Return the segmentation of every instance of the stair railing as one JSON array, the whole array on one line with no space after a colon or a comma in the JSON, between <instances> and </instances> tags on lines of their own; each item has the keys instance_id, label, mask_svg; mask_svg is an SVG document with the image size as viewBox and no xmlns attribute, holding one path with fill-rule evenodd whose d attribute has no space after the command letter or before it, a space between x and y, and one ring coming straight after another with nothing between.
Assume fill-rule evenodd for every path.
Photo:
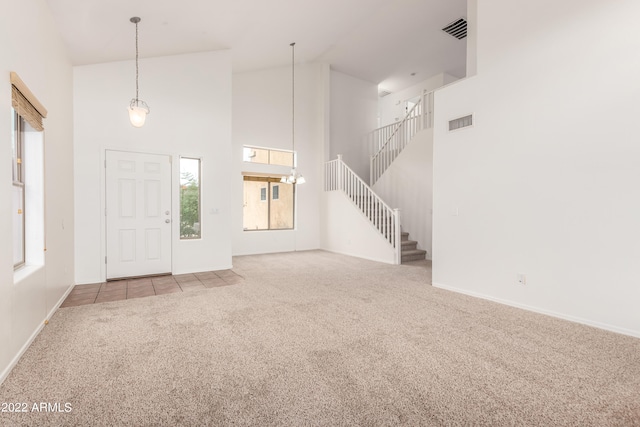
<instances>
[{"instance_id":1,"label":"stair railing","mask_svg":"<svg viewBox=\"0 0 640 427\"><path fill-rule=\"evenodd\" d=\"M393 124L385 126L375 130L372 137L377 151L371 156L370 163L370 185L374 184L402 151L415 135L420 130L432 127L433 92L428 92L423 94L421 98L407 114L403 119Z\"/></svg>"},{"instance_id":2,"label":"stair railing","mask_svg":"<svg viewBox=\"0 0 640 427\"><path fill-rule=\"evenodd\" d=\"M343 191L346 195L369 220L374 228L378 230L389 244L394 248L396 265L401 263L401 237L400 214L399 209L391 208L352 170L342 161L342 155L338 155L337 159L325 163L324 184L325 191Z\"/></svg>"}]
</instances>

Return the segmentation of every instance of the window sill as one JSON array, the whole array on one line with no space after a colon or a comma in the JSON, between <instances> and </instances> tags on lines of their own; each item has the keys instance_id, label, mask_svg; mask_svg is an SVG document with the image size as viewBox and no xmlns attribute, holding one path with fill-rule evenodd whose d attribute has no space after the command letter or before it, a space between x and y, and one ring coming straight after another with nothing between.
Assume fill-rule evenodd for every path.
<instances>
[{"instance_id":1,"label":"window sill","mask_svg":"<svg viewBox=\"0 0 640 427\"><path fill-rule=\"evenodd\" d=\"M42 265L26 265L14 271L14 285L18 284L22 281L26 279L37 272L45 266Z\"/></svg>"}]
</instances>

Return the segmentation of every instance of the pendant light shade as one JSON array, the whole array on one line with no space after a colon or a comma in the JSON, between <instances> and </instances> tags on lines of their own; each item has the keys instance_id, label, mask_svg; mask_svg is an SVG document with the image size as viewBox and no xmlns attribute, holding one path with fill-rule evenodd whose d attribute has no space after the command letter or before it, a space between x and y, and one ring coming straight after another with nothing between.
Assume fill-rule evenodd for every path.
<instances>
[{"instance_id":1,"label":"pendant light shade","mask_svg":"<svg viewBox=\"0 0 640 427\"><path fill-rule=\"evenodd\" d=\"M129 109L129 117L131 124L135 127L141 127L145 124L146 117L149 112L149 108L144 101L133 99L130 104Z\"/></svg>"},{"instance_id":2,"label":"pendant light shade","mask_svg":"<svg viewBox=\"0 0 640 427\"><path fill-rule=\"evenodd\" d=\"M295 42L290 44L292 51L292 167L290 175L281 177L281 183L296 184L304 184L306 181L304 177L296 170L296 163L295 140Z\"/></svg>"},{"instance_id":3,"label":"pendant light shade","mask_svg":"<svg viewBox=\"0 0 640 427\"><path fill-rule=\"evenodd\" d=\"M135 40L136 54L135 62L136 70L136 96L131 101L129 107L129 117L131 124L135 127L142 127L145 122L147 114L149 114L150 110L147 104L138 98L139 86L139 68L138 61L139 57L138 42L138 24L142 19L138 17L130 17L130 22L134 23L136 28L136 36Z\"/></svg>"}]
</instances>

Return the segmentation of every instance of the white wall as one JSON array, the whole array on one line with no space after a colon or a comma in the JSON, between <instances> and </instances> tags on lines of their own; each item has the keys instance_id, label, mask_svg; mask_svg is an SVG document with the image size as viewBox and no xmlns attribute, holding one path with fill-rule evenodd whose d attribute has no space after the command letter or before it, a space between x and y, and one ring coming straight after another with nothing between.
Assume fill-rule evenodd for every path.
<instances>
[{"instance_id":1,"label":"white wall","mask_svg":"<svg viewBox=\"0 0 640 427\"><path fill-rule=\"evenodd\" d=\"M149 104L151 111L143 128L135 128L129 123L127 109L129 102L135 95L135 62L129 61L74 67L75 160L76 228L75 250L76 262L76 280L79 284L105 281L104 164L105 149L113 149L171 155L173 159L172 192L173 199L172 270L174 274L231 267L231 221L229 176L232 170L229 160L231 155L231 61L229 51L217 51L140 60L140 98ZM179 241L178 204L179 164L178 157L182 156L202 158L202 240Z\"/></svg>"},{"instance_id":2,"label":"white wall","mask_svg":"<svg viewBox=\"0 0 640 427\"><path fill-rule=\"evenodd\" d=\"M445 85L457 80L457 78L445 73L441 73L424 81L397 92L392 93L379 99L378 107L379 111L380 126L385 126L396 122L405 117L407 113L406 108L406 101L419 97L425 92L430 92Z\"/></svg>"},{"instance_id":3,"label":"white wall","mask_svg":"<svg viewBox=\"0 0 640 427\"><path fill-rule=\"evenodd\" d=\"M45 221L46 239L45 265L27 275L24 270L14 275L12 257L12 208L9 202L0 210L0 329L0 382L4 379L20 355L43 326L44 320L51 316L73 284L73 186L72 69L45 0L15 2L5 2L0 17L0 73L3 77L0 87L0 134L3 142L0 146L0 200L11 200L11 92L8 73L15 70L49 112L48 117L44 120L46 189L45 197L46 209Z\"/></svg>"},{"instance_id":4,"label":"white wall","mask_svg":"<svg viewBox=\"0 0 640 427\"><path fill-rule=\"evenodd\" d=\"M322 239L322 249L333 252L390 264L395 264L395 250L382 235L372 225L370 221L353 203L342 191L323 192L323 199L322 222L323 226Z\"/></svg>"},{"instance_id":5,"label":"white wall","mask_svg":"<svg viewBox=\"0 0 640 427\"><path fill-rule=\"evenodd\" d=\"M427 259L431 258L432 248L433 164L433 129L429 128L418 132L407 146L398 156L386 171L376 182L372 188L390 207L400 209L400 214L402 231L410 233L410 239L418 242L418 248L427 251Z\"/></svg>"},{"instance_id":6,"label":"white wall","mask_svg":"<svg viewBox=\"0 0 640 427\"><path fill-rule=\"evenodd\" d=\"M233 148L231 162L233 172L225 180L232 193L232 212L231 233L233 237L233 254L238 255L316 249L320 247L320 228L319 215L323 176L322 171L326 136L325 89L328 84L326 64L296 64L295 85L295 149L298 153L298 171L303 174L307 182L296 187L296 230L262 231L244 231L242 218L243 202L243 172L274 173L287 174L291 169L287 167L269 167L242 162L242 147L245 145L292 150L292 95L291 66L236 74L233 75Z\"/></svg>"},{"instance_id":7,"label":"white wall","mask_svg":"<svg viewBox=\"0 0 640 427\"><path fill-rule=\"evenodd\" d=\"M640 29L635 20L640 14L640 4L635 0L604 2L596 0L537 1L494 0L478 3L477 76L435 92L433 283L439 286L567 318L640 337L640 290L637 267L640 256L640 147L636 122L640 116L640 55ZM474 127L449 133L446 128L447 120L474 112ZM517 273L526 273L527 283L523 286L516 283Z\"/></svg>"},{"instance_id":8,"label":"white wall","mask_svg":"<svg viewBox=\"0 0 640 427\"><path fill-rule=\"evenodd\" d=\"M338 154L342 154L344 162L367 183L369 181L370 155L369 141L367 138L373 130L377 128L377 112L378 104L377 85L344 74L336 71L331 71L331 84L330 121L331 125L330 140L330 158L325 160L335 160Z\"/></svg>"},{"instance_id":9,"label":"white wall","mask_svg":"<svg viewBox=\"0 0 640 427\"><path fill-rule=\"evenodd\" d=\"M477 71L477 16L478 0L467 0L467 26L466 49L466 77L471 77L475 75Z\"/></svg>"}]
</instances>

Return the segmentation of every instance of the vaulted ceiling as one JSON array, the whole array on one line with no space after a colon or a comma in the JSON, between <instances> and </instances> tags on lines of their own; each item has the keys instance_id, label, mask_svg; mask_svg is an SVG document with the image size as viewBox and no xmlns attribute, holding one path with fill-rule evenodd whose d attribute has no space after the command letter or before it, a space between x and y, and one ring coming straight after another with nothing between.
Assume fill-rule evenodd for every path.
<instances>
[{"instance_id":1,"label":"vaulted ceiling","mask_svg":"<svg viewBox=\"0 0 640 427\"><path fill-rule=\"evenodd\" d=\"M139 42L141 58L230 48L234 73L288 65L291 60L290 42L296 42L296 62L327 62L336 70L380 85L384 89L393 92L444 71L461 78L465 75L466 39L459 40L443 32L442 28L453 21L466 16L466 0L151 0L46 0L52 11L74 66L131 59L135 56L135 26L128 20L135 15L141 17Z\"/></svg>"}]
</instances>

